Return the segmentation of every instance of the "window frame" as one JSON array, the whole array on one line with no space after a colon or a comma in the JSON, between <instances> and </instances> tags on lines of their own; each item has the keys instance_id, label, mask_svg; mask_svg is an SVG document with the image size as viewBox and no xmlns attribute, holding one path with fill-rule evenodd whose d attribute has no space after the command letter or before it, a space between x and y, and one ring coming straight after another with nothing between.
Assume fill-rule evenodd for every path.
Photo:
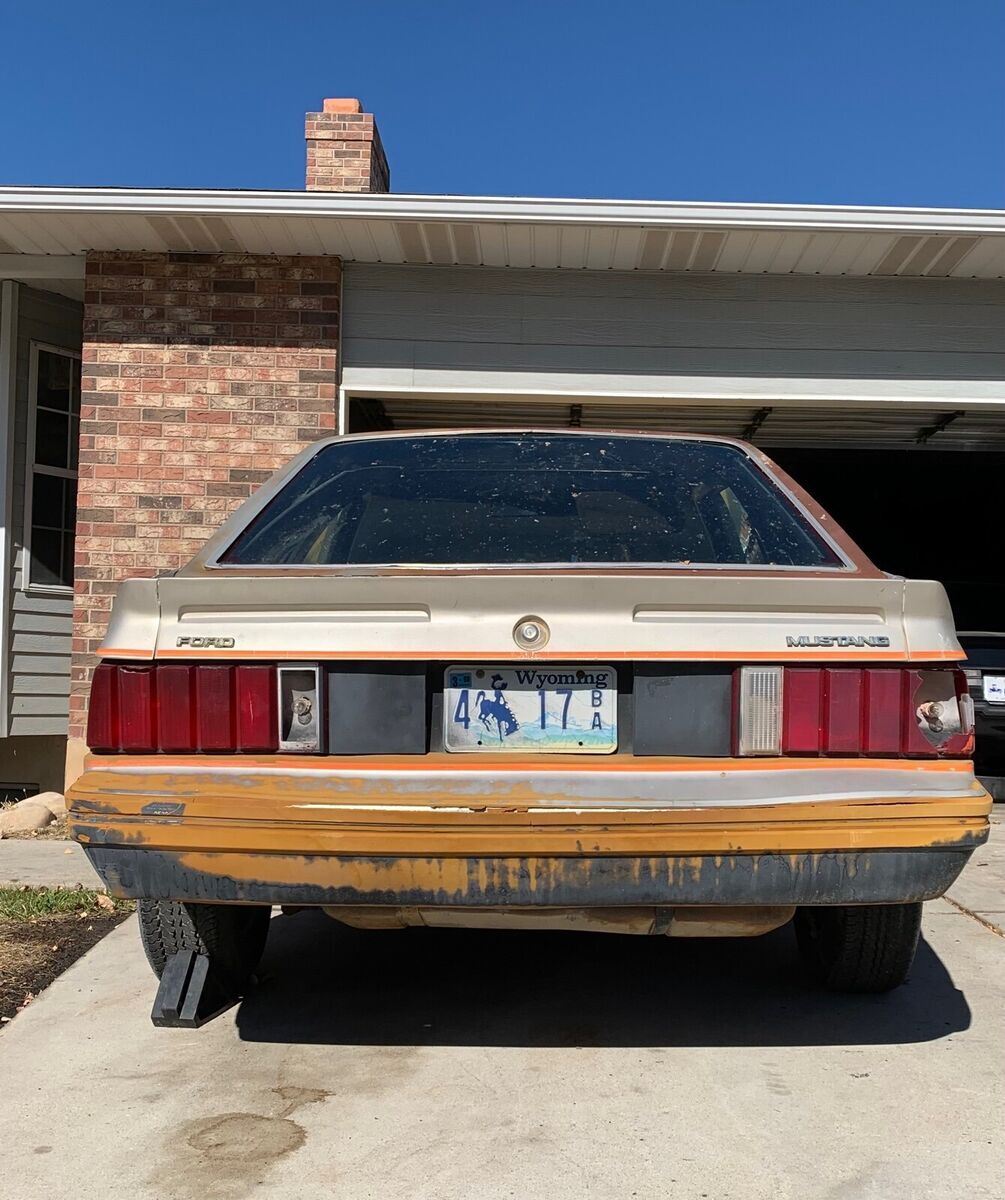
<instances>
[{"instance_id":1,"label":"window frame","mask_svg":"<svg viewBox=\"0 0 1005 1200\"><path fill-rule=\"evenodd\" d=\"M30 342L28 382L28 395L24 482L24 523L22 543L23 559L21 591L71 597L74 592L73 580L68 584L39 583L32 581L32 517L34 480L37 473L73 481L79 487L79 461L76 469L57 467L35 463L38 401L37 391L39 358L41 353L50 353L70 359L76 366L71 369L71 378L77 378L78 404L80 406L82 356L81 351L34 340Z\"/></svg>"}]
</instances>

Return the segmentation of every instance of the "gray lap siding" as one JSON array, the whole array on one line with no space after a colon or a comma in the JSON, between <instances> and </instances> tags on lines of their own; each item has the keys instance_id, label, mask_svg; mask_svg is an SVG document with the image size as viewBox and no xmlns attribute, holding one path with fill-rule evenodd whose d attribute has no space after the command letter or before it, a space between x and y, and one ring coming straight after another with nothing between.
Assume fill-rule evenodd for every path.
<instances>
[{"instance_id":1,"label":"gray lap siding","mask_svg":"<svg viewBox=\"0 0 1005 1200\"><path fill-rule=\"evenodd\" d=\"M11 516L9 576L13 590L8 613L7 652L9 736L67 733L73 602L72 593L32 589L27 578L26 537L26 497L30 474L28 461L29 425L32 409L29 391L33 342L79 354L81 345L81 305L71 300L22 286L19 291L15 402L13 433Z\"/></svg>"}]
</instances>

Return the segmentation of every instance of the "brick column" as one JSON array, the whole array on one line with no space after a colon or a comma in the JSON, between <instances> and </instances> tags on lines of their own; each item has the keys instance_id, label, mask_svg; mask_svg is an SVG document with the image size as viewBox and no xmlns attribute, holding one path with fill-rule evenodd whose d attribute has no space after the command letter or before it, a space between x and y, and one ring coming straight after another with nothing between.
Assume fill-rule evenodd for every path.
<instances>
[{"instance_id":1,"label":"brick column","mask_svg":"<svg viewBox=\"0 0 1005 1200\"><path fill-rule=\"evenodd\" d=\"M85 300L73 653L68 778L79 775L90 676L118 581L129 576L150 576L181 567L225 517L277 468L312 440L331 435L336 425L340 260L333 258L102 252L88 255Z\"/></svg>"},{"instance_id":2,"label":"brick column","mask_svg":"<svg viewBox=\"0 0 1005 1200\"><path fill-rule=\"evenodd\" d=\"M354 99L325 99L322 111L306 114L307 165L306 190L347 192L384 193L389 191L389 170L373 115L362 111L361 101Z\"/></svg>"}]
</instances>

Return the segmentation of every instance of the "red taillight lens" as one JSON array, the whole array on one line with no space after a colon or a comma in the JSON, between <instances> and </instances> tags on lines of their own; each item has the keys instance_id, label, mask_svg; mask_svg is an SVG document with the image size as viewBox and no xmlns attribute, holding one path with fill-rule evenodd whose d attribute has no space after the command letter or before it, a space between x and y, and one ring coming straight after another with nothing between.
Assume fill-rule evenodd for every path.
<instances>
[{"instance_id":1,"label":"red taillight lens","mask_svg":"<svg viewBox=\"0 0 1005 1200\"><path fill-rule=\"evenodd\" d=\"M276 750L278 742L277 691L275 669L269 666L251 665L236 667L237 721L237 733L238 749L247 752Z\"/></svg>"},{"instance_id":2,"label":"red taillight lens","mask_svg":"<svg viewBox=\"0 0 1005 1200\"><path fill-rule=\"evenodd\" d=\"M869 669L863 671L865 710L864 714L862 750L864 754L896 756L900 753L903 721L902 700L904 673L898 670L882 669Z\"/></svg>"},{"instance_id":3,"label":"red taillight lens","mask_svg":"<svg viewBox=\"0 0 1005 1200\"><path fill-rule=\"evenodd\" d=\"M278 749L278 729L275 667L270 665L177 664L135 665L101 663L93 676L88 719L88 746L95 752L153 753L216 752L266 752Z\"/></svg>"},{"instance_id":4,"label":"red taillight lens","mask_svg":"<svg viewBox=\"0 0 1005 1200\"><path fill-rule=\"evenodd\" d=\"M158 729L158 749L172 752L187 752L195 749L194 724L194 709L192 691L192 667L184 665L166 665L157 667Z\"/></svg>"},{"instance_id":5,"label":"red taillight lens","mask_svg":"<svg viewBox=\"0 0 1005 1200\"><path fill-rule=\"evenodd\" d=\"M92 679L88 713L87 742L92 750L100 752L120 749L119 735L117 685L118 668L108 663L101 663L95 669Z\"/></svg>"},{"instance_id":6,"label":"red taillight lens","mask_svg":"<svg viewBox=\"0 0 1005 1200\"><path fill-rule=\"evenodd\" d=\"M962 671L949 669L913 670L894 668L860 669L838 668L789 668L785 669L782 754L800 755L948 756L965 758L972 750L971 722L966 701L966 680Z\"/></svg>"},{"instance_id":7,"label":"red taillight lens","mask_svg":"<svg viewBox=\"0 0 1005 1200\"><path fill-rule=\"evenodd\" d=\"M121 667L118 674L119 720L119 738L121 749L128 752L139 752L148 750L156 744L155 727L155 686L154 667Z\"/></svg>"},{"instance_id":8,"label":"red taillight lens","mask_svg":"<svg viewBox=\"0 0 1005 1200\"><path fill-rule=\"evenodd\" d=\"M785 670L782 749L784 754L819 754L821 745L822 672L815 669L791 668Z\"/></svg>"},{"instance_id":9,"label":"red taillight lens","mask_svg":"<svg viewBox=\"0 0 1005 1200\"><path fill-rule=\"evenodd\" d=\"M200 665L195 668L196 684L196 732L198 749L202 751L223 751L236 749L234 721L233 684L234 667L215 665Z\"/></svg>"},{"instance_id":10,"label":"red taillight lens","mask_svg":"<svg viewBox=\"0 0 1005 1200\"><path fill-rule=\"evenodd\" d=\"M862 740L862 671L850 669L824 669L823 674L823 706L824 720L822 726L823 740L822 751L828 754L855 754L860 752Z\"/></svg>"}]
</instances>

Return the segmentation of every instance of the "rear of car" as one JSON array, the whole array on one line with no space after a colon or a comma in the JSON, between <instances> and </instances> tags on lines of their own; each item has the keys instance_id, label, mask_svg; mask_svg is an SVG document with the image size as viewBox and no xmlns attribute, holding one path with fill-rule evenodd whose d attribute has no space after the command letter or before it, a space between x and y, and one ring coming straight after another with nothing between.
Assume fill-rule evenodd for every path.
<instances>
[{"instance_id":1,"label":"rear of car","mask_svg":"<svg viewBox=\"0 0 1005 1200\"><path fill-rule=\"evenodd\" d=\"M271 904L318 906L345 923L366 927L441 925L585 928L686 936L759 934L796 918L804 958L830 986L882 990L905 977L917 937L921 901L943 893L987 834L988 799L972 773L972 707L943 588L881 574L791 480L751 447L722 439L521 431L344 438L312 447L237 513L186 570L174 577L126 582L118 596L91 694L88 768L70 795L75 833L114 894L140 898L148 953L159 971L179 945L214 953L238 984L255 965Z\"/></svg>"}]
</instances>

